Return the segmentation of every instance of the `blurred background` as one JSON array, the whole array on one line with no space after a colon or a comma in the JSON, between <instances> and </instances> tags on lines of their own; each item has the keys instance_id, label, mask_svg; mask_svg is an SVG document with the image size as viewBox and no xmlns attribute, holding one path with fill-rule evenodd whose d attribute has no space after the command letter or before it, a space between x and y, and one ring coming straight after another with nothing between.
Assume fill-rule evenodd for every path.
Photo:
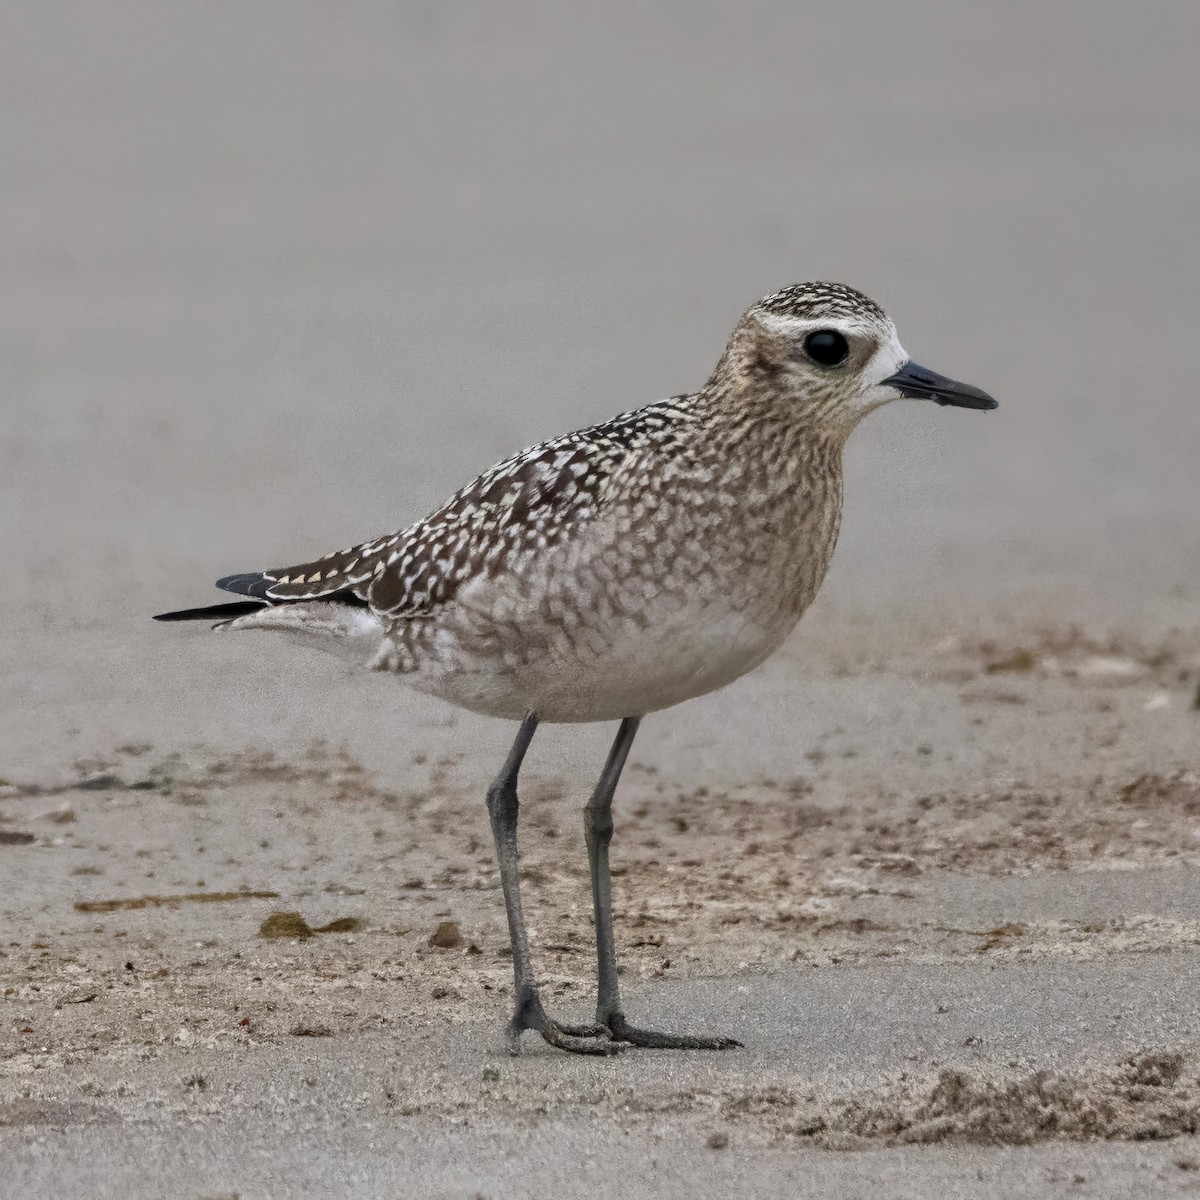
<instances>
[{"instance_id":1,"label":"blurred background","mask_svg":"<svg viewBox=\"0 0 1200 1200\"><path fill-rule=\"evenodd\" d=\"M303 559L409 523L498 458L531 442L701 384L744 306L787 282L820 278L848 281L883 303L917 361L985 388L1002 401L994 416L898 404L868 421L850 443L844 540L820 601L769 680L772 703L797 710L757 752L792 759L806 719L801 673L848 639L879 646L1023 621L1148 631L1200 620L1200 356L1195 328L1200 292L1200 95L1194 83L1200 8L1189 2L724 4L110 3L9 3L0 40L0 605L0 768L40 768L121 740L286 745L324 734L378 760L427 736L457 743L466 724L499 747L509 733L270 638L229 639L149 624L151 612L217 600L216 576ZM664 743L699 748L759 693L749 683L661 719Z\"/></svg>"}]
</instances>

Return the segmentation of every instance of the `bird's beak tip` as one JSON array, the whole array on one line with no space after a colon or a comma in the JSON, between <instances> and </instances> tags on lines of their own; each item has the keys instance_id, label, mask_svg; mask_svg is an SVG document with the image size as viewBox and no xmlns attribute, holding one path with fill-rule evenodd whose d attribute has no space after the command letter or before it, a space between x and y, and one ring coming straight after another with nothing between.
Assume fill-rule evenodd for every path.
<instances>
[{"instance_id":1,"label":"bird's beak tip","mask_svg":"<svg viewBox=\"0 0 1200 1200\"><path fill-rule=\"evenodd\" d=\"M884 385L892 387L907 397L933 400L940 405L960 407L982 411L989 411L998 408L998 402L987 393L976 387L953 380L910 361L902 366L896 373L884 381Z\"/></svg>"}]
</instances>

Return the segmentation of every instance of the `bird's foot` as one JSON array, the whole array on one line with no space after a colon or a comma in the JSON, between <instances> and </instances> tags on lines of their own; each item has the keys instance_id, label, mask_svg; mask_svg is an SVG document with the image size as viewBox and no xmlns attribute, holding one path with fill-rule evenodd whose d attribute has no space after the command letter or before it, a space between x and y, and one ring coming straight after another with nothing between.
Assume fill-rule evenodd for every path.
<instances>
[{"instance_id":1,"label":"bird's foot","mask_svg":"<svg viewBox=\"0 0 1200 1200\"><path fill-rule=\"evenodd\" d=\"M521 996L508 1029L508 1048L511 1055L520 1054L520 1034L527 1029L539 1033L546 1042L556 1048L572 1053L610 1056L618 1053L625 1047L613 1039L610 1029L604 1025L570 1025L555 1021L547 1015L536 992L531 990Z\"/></svg>"},{"instance_id":2,"label":"bird's foot","mask_svg":"<svg viewBox=\"0 0 1200 1200\"><path fill-rule=\"evenodd\" d=\"M619 1053L628 1046L657 1049L720 1050L741 1047L743 1043L731 1037L673 1034L632 1026L619 1011L591 1025L574 1025L557 1022L547 1015L536 992L531 990L523 994L508 1028L509 1053L519 1055L520 1034L525 1030L537 1031L550 1046L572 1053L611 1056Z\"/></svg>"}]
</instances>

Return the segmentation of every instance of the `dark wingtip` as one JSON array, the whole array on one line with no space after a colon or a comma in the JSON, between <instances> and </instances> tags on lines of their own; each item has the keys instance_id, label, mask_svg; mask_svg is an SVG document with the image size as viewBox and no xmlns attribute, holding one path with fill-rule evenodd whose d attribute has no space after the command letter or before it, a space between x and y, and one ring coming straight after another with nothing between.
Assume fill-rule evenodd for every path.
<instances>
[{"instance_id":1,"label":"dark wingtip","mask_svg":"<svg viewBox=\"0 0 1200 1200\"><path fill-rule=\"evenodd\" d=\"M274 581L260 572L231 575L217 580L216 585L219 589L264 600L268 600L267 591Z\"/></svg>"},{"instance_id":2,"label":"dark wingtip","mask_svg":"<svg viewBox=\"0 0 1200 1200\"><path fill-rule=\"evenodd\" d=\"M265 602L253 601L242 601L163 613L154 615L152 619L163 622L172 622L196 620L227 620L258 611L267 606Z\"/></svg>"}]
</instances>

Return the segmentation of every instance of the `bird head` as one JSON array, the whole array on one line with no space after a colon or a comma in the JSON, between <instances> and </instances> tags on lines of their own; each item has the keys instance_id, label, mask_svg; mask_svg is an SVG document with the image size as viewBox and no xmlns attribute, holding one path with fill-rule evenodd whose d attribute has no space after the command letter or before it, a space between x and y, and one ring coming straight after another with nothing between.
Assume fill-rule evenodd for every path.
<instances>
[{"instance_id":1,"label":"bird head","mask_svg":"<svg viewBox=\"0 0 1200 1200\"><path fill-rule=\"evenodd\" d=\"M914 363L900 344L893 322L875 302L853 288L837 283L816 282L792 285L764 299L745 312L731 343L743 382L752 387L768 385L787 394L789 401L801 406L804 417L848 431L866 414L897 398L929 399L939 404L982 410L996 409L997 402L980 389L948 378Z\"/></svg>"}]
</instances>

